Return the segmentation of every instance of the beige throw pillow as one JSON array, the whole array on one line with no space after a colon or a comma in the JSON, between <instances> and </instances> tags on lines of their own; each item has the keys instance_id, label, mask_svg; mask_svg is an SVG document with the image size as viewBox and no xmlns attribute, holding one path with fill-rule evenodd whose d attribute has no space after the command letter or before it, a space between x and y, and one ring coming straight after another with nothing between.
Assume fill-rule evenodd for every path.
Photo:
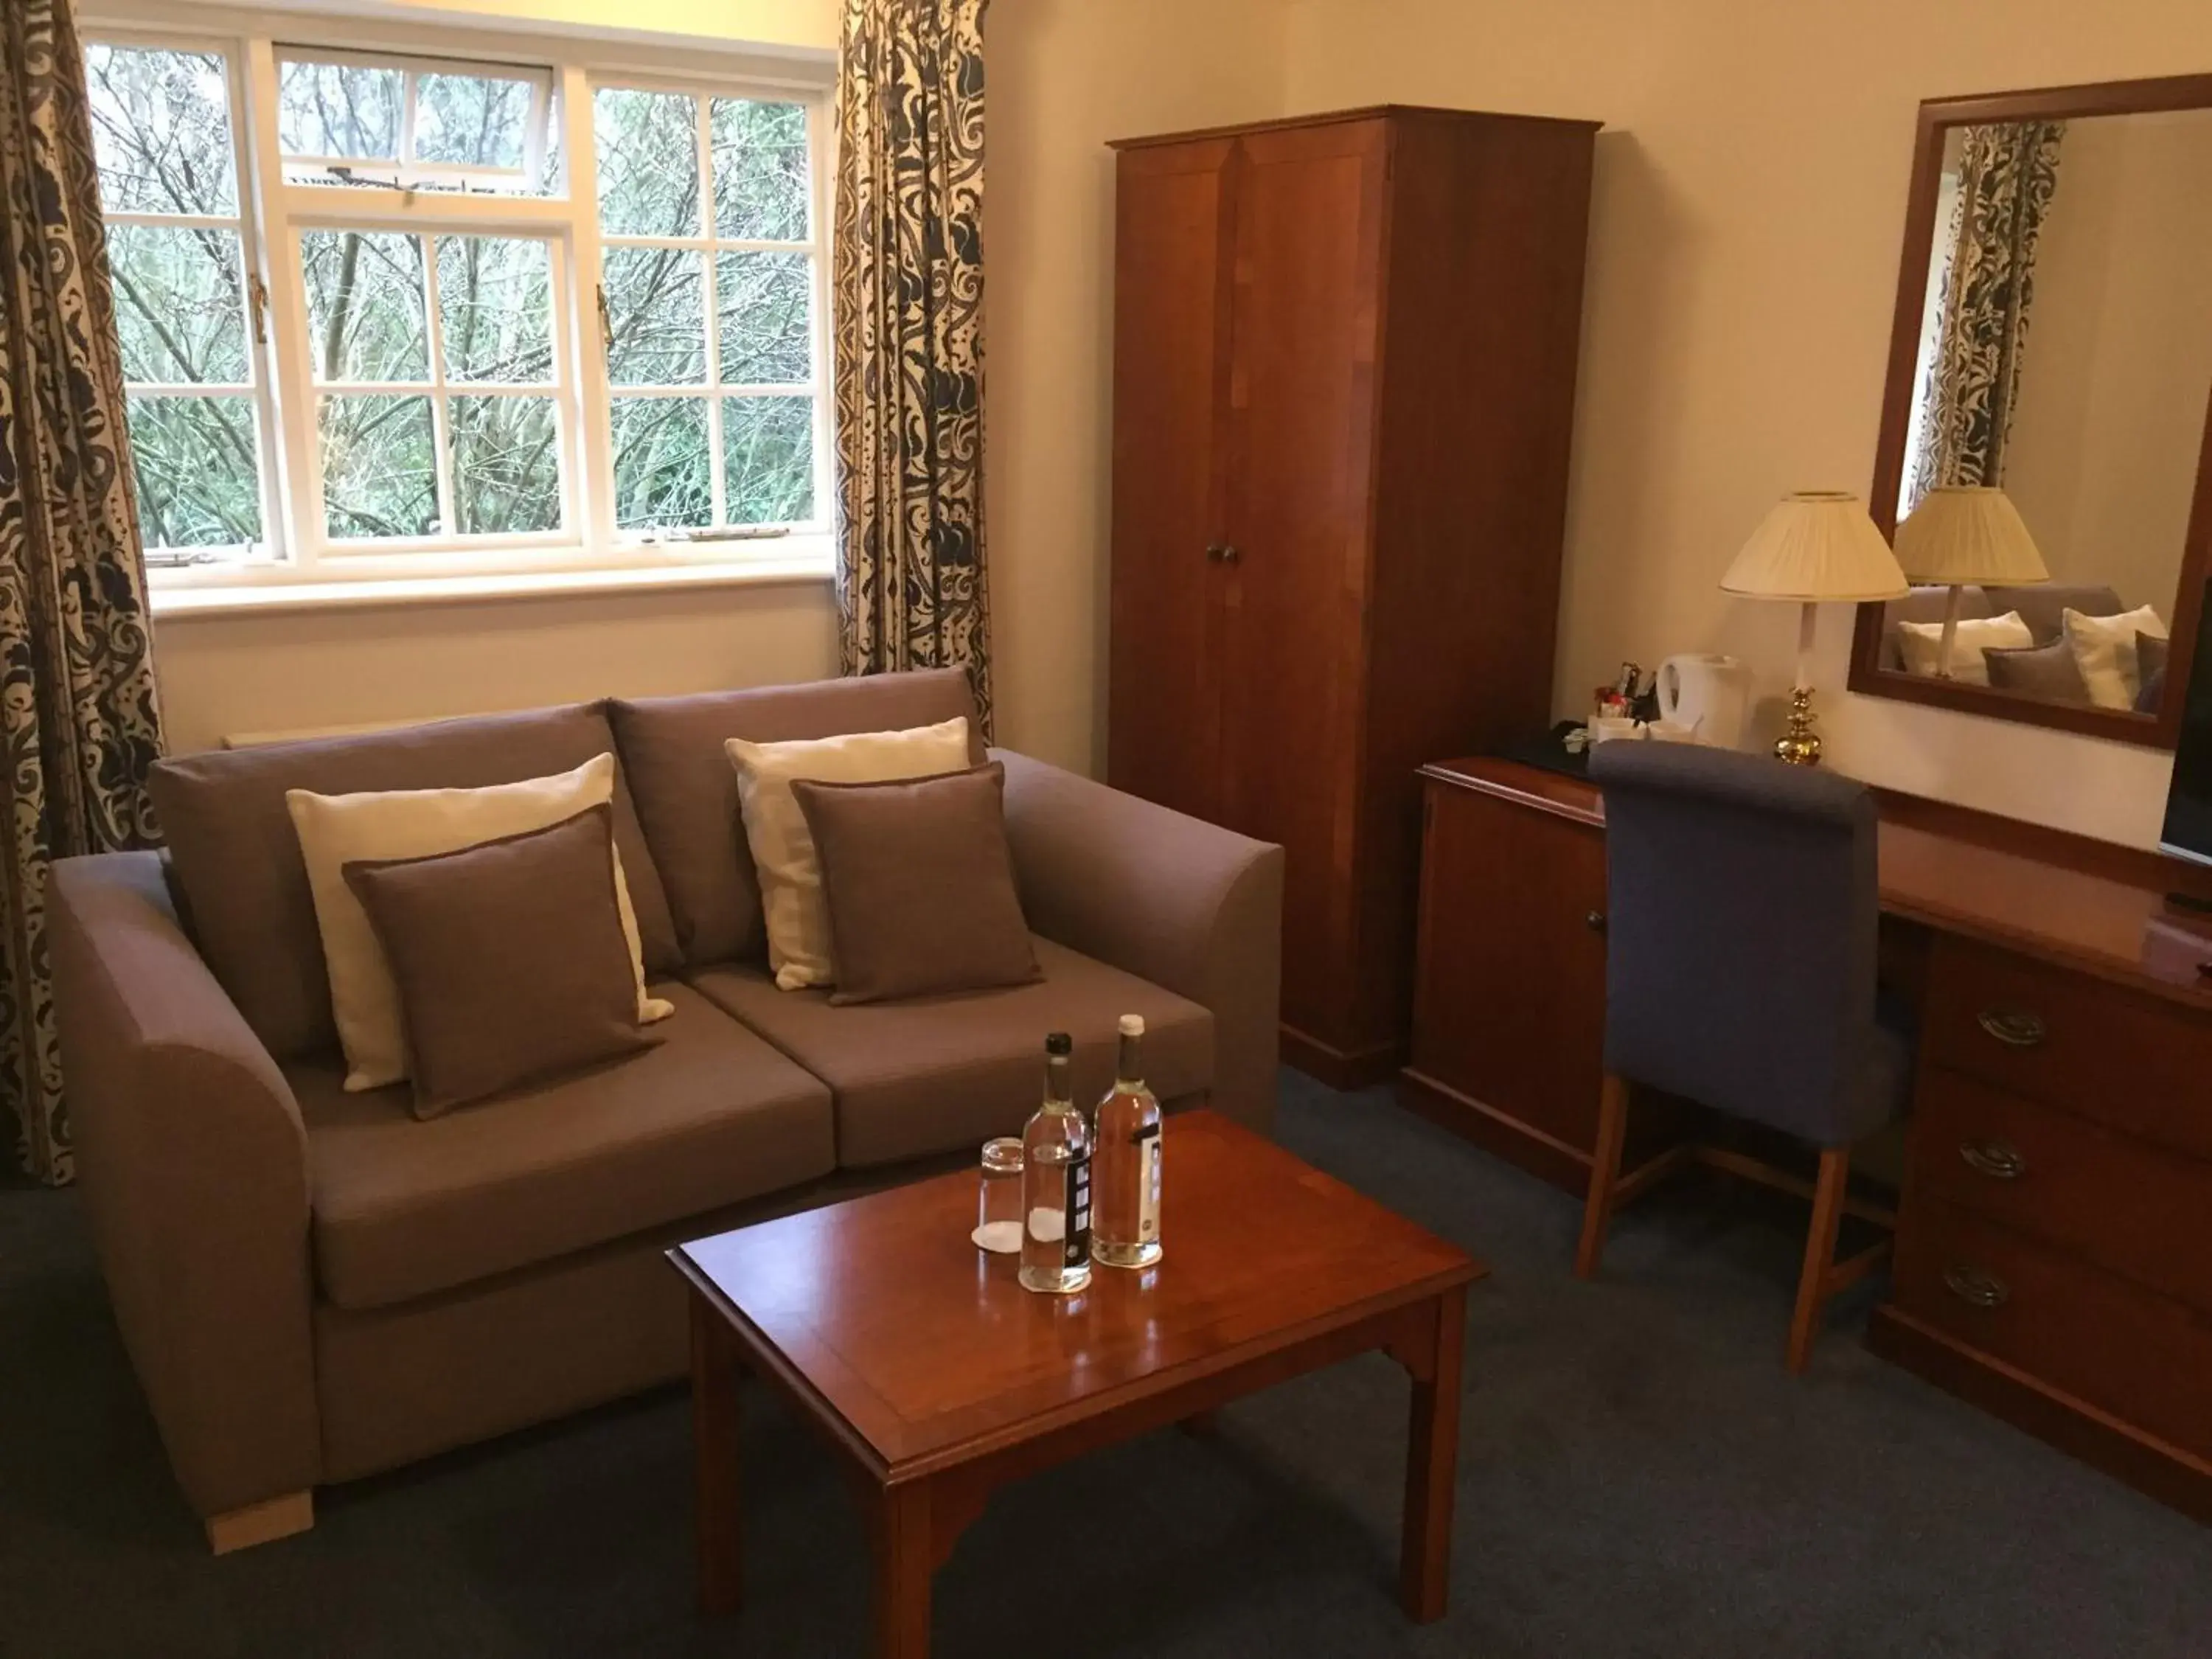
<instances>
[{"instance_id":1,"label":"beige throw pillow","mask_svg":"<svg viewBox=\"0 0 2212 1659\"><path fill-rule=\"evenodd\" d=\"M834 983L830 921L815 842L791 787L798 779L835 783L871 783L939 775L969 769L968 720L963 715L931 726L762 744L732 738L724 747L738 773L743 818L761 890L771 965L780 988L792 990Z\"/></svg>"},{"instance_id":2,"label":"beige throw pillow","mask_svg":"<svg viewBox=\"0 0 2212 1659\"><path fill-rule=\"evenodd\" d=\"M2063 639L2073 652L2093 704L2101 708L2132 710L2141 686L2137 634L2164 640L2167 635L2166 625L2150 605L2111 617L2091 617L2068 607L2062 612Z\"/></svg>"},{"instance_id":3,"label":"beige throw pillow","mask_svg":"<svg viewBox=\"0 0 2212 1659\"><path fill-rule=\"evenodd\" d=\"M367 913L343 873L347 863L428 857L551 826L612 799L616 765L612 755L600 755L569 773L485 788L376 792L330 797L295 789L285 795L307 868L330 981L333 1018L349 1067L344 1086L349 1091L375 1089L410 1077L401 1000L388 962ZM672 1005L647 994L636 923L617 849L612 860L621 921L630 954L641 1023L672 1014Z\"/></svg>"},{"instance_id":4,"label":"beige throw pillow","mask_svg":"<svg viewBox=\"0 0 2212 1659\"><path fill-rule=\"evenodd\" d=\"M1990 618L1964 618L1958 623L1951 654L1950 678L1957 683L1986 686L1990 683L1983 653L1987 649L2021 649L2034 645L2033 632L2017 611ZM1907 672L1916 675L1936 676L1942 656L1942 623L1898 623L1899 644Z\"/></svg>"}]
</instances>

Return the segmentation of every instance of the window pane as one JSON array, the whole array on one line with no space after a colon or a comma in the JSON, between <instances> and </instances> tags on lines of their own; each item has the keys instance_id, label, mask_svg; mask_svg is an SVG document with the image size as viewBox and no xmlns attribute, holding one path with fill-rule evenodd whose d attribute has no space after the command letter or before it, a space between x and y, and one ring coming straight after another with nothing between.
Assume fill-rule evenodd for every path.
<instances>
[{"instance_id":1,"label":"window pane","mask_svg":"<svg viewBox=\"0 0 2212 1659\"><path fill-rule=\"evenodd\" d=\"M453 451L453 482L459 533L465 535L557 530L562 518L554 404L550 398L456 396L449 403Z\"/></svg>"},{"instance_id":2,"label":"window pane","mask_svg":"<svg viewBox=\"0 0 2212 1659\"><path fill-rule=\"evenodd\" d=\"M431 72L416 79L413 158L418 161L519 169L525 164L526 136L532 100L532 85L523 81Z\"/></svg>"},{"instance_id":3,"label":"window pane","mask_svg":"<svg viewBox=\"0 0 2212 1659\"><path fill-rule=\"evenodd\" d=\"M702 235L696 100L689 95L605 88L594 94L594 128L598 153L599 207L602 228L611 234Z\"/></svg>"},{"instance_id":4,"label":"window pane","mask_svg":"<svg viewBox=\"0 0 2212 1659\"><path fill-rule=\"evenodd\" d=\"M457 380L511 384L549 384L552 379L550 244L536 238L441 237L437 241L439 295L443 349L447 375Z\"/></svg>"},{"instance_id":5,"label":"window pane","mask_svg":"<svg viewBox=\"0 0 2212 1659\"><path fill-rule=\"evenodd\" d=\"M127 381L182 384L246 383L249 380L240 239L235 231L115 224L107 237L124 375Z\"/></svg>"},{"instance_id":6,"label":"window pane","mask_svg":"<svg viewBox=\"0 0 2212 1659\"><path fill-rule=\"evenodd\" d=\"M721 236L758 240L805 240L808 235L807 128L805 106L717 98L711 106L712 159L716 225Z\"/></svg>"},{"instance_id":7,"label":"window pane","mask_svg":"<svg viewBox=\"0 0 2212 1659\"><path fill-rule=\"evenodd\" d=\"M623 529L706 528L712 521L709 459L705 400L685 398L615 398L611 409L617 525Z\"/></svg>"},{"instance_id":8,"label":"window pane","mask_svg":"<svg viewBox=\"0 0 2212 1659\"><path fill-rule=\"evenodd\" d=\"M811 258L808 255L742 252L721 253L718 259L719 343L720 378L725 384L807 383L811 378L810 315L811 287Z\"/></svg>"},{"instance_id":9,"label":"window pane","mask_svg":"<svg viewBox=\"0 0 2212 1659\"><path fill-rule=\"evenodd\" d=\"M397 161L404 75L395 68L288 60L280 63L280 147L287 155Z\"/></svg>"},{"instance_id":10,"label":"window pane","mask_svg":"<svg viewBox=\"0 0 2212 1659\"><path fill-rule=\"evenodd\" d=\"M149 548L186 548L244 544L259 540L262 533L255 414L250 396L165 397L129 394L126 412L143 540Z\"/></svg>"},{"instance_id":11,"label":"window pane","mask_svg":"<svg viewBox=\"0 0 2212 1659\"><path fill-rule=\"evenodd\" d=\"M327 381L427 381L429 377L424 321L422 256L420 239L402 234L346 231L303 232L301 247L309 313L311 355L317 379Z\"/></svg>"},{"instance_id":12,"label":"window pane","mask_svg":"<svg viewBox=\"0 0 2212 1659\"><path fill-rule=\"evenodd\" d=\"M733 526L805 521L813 519L812 399L800 396L726 398L722 412L726 520Z\"/></svg>"},{"instance_id":13,"label":"window pane","mask_svg":"<svg viewBox=\"0 0 2212 1659\"><path fill-rule=\"evenodd\" d=\"M218 55L93 43L83 49L91 118L104 206L109 212L141 211L234 215L237 202L225 61Z\"/></svg>"},{"instance_id":14,"label":"window pane","mask_svg":"<svg viewBox=\"0 0 2212 1659\"><path fill-rule=\"evenodd\" d=\"M610 247L605 250L603 274L611 341L607 352L610 380L617 386L698 384L705 379L705 344L702 290L702 254L693 251L654 248Z\"/></svg>"},{"instance_id":15,"label":"window pane","mask_svg":"<svg viewBox=\"0 0 2212 1659\"><path fill-rule=\"evenodd\" d=\"M431 403L425 396L325 396L319 412L326 529L333 538L428 535L439 531Z\"/></svg>"}]
</instances>

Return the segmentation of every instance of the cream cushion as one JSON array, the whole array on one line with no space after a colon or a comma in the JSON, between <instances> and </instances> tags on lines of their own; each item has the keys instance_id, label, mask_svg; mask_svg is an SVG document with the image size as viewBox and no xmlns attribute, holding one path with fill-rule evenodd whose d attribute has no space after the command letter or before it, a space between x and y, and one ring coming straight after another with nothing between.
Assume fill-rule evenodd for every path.
<instances>
[{"instance_id":1,"label":"cream cushion","mask_svg":"<svg viewBox=\"0 0 2212 1659\"><path fill-rule=\"evenodd\" d=\"M2136 637L2139 633L2155 639L2167 638L2167 626L2150 605L2110 617L2091 617L2069 608L2062 612L2063 638L2073 653L2093 703L2100 708L2132 710L2142 687Z\"/></svg>"},{"instance_id":2,"label":"cream cushion","mask_svg":"<svg viewBox=\"0 0 2212 1659\"><path fill-rule=\"evenodd\" d=\"M2017 649L2033 645L2033 632L2016 611L1988 618L1963 618L1958 622L1951 654L1950 678L1958 683L1987 686L1990 678L1983 652L1987 649ZM1935 676L1942 654L1942 623L1901 622L1895 625L1906 672L1917 675Z\"/></svg>"},{"instance_id":3,"label":"cream cushion","mask_svg":"<svg viewBox=\"0 0 2212 1659\"><path fill-rule=\"evenodd\" d=\"M613 799L615 757L605 753L569 772L512 784L477 788L380 792L326 796L297 789L286 792L286 801L305 860L330 982L333 1018L349 1067L343 1087L353 1092L387 1086L410 1076L400 998L388 963L362 904L343 877L343 866L353 861L416 858L455 852L485 842L546 828ZM617 850L613 855L618 911L632 960L641 1022L657 1020L673 1012L672 1005L647 994L637 926Z\"/></svg>"},{"instance_id":4,"label":"cream cushion","mask_svg":"<svg viewBox=\"0 0 2212 1659\"><path fill-rule=\"evenodd\" d=\"M760 887L771 965L779 988L788 991L833 983L830 920L815 844L791 786L799 780L837 783L882 782L968 770L969 764L967 718L962 715L930 726L763 744L729 738L724 747L738 774L742 815Z\"/></svg>"}]
</instances>

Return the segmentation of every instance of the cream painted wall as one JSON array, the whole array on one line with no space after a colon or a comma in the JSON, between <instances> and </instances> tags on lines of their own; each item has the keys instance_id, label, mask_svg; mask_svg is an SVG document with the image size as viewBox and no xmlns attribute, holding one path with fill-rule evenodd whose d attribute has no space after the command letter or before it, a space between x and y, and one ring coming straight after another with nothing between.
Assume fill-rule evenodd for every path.
<instances>
[{"instance_id":1,"label":"cream painted wall","mask_svg":"<svg viewBox=\"0 0 2212 1659\"><path fill-rule=\"evenodd\" d=\"M1794 645L1795 609L1727 600L1714 586L1729 558L1771 501L1792 488L1867 489L1871 471L1917 102L1929 95L2212 70L2212 10L2192 0L1553 0L1541 6L1444 0L1291 0L1286 107L1310 111L1388 100L1601 118L1556 703L1569 712L1626 656L1649 662L1676 650L1726 649L1751 661L1770 700L1786 686ZM1843 770L1895 787L2140 845L2154 842L2171 762L2158 752L1844 693L1851 616L1834 607L1821 617L1817 670L1830 759Z\"/></svg>"},{"instance_id":2,"label":"cream painted wall","mask_svg":"<svg viewBox=\"0 0 2212 1659\"><path fill-rule=\"evenodd\" d=\"M1082 769L1101 753L1112 201L1109 137L1273 113L1285 76L1282 0L994 0L986 27L990 88L987 204L987 487L1000 741ZM823 676L835 672L835 614L826 582L765 589L696 590L616 599L544 599L218 619L170 617L156 626L156 653L172 744L197 748L227 732L311 728L505 708L615 692L645 696ZM414 9L666 30L799 46L835 46L836 0L331 0L328 8L384 15Z\"/></svg>"},{"instance_id":3,"label":"cream painted wall","mask_svg":"<svg viewBox=\"0 0 2212 1659\"><path fill-rule=\"evenodd\" d=\"M2034 294L2017 406L2006 447L2004 482L2057 580L2109 584L2129 608L2149 603L2170 623L2196 481L2208 394L2212 392L2212 111L2072 121L2060 143L2057 184L2037 248Z\"/></svg>"}]
</instances>

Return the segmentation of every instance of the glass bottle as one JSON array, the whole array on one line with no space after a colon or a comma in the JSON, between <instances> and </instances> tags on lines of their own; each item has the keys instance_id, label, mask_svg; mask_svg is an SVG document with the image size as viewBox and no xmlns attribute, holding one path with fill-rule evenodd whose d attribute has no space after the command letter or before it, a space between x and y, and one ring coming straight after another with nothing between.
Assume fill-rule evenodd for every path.
<instances>
[{"instance_id":1,"label":"glass bottle","mask_svg":"<svg viewBox=\"0 0 2212 1659\"><path fill-rule=\"evenodd\" d=\"M1023 1138L1024 1221L1018 1279L1025 1289L1043 1293L1072 1294L1085 1288L1091 1279L1091 1139L1088 1121L1073 1102L1069 1075L1072 1040L1066 1032L1054 1032L1046 1040L1046 1079L1043 1103L1025 1127Z\"/></svg>"},{"instance_id":2,"label":"glass bottle","mask_svg":"<svg viewBox=\"0 0 2212 1659\"><path fill-rule=\"evenodd\" d=\"M1158 1100L1142 1079L1141 1044L1145 1026L1140 1015L1121 1017L1115 1080L1096 1112L1092 1259L1103 1265L1124 1268L1147 1268L1162 1258L1159 1229L1162 1115Z\"/></svg>"}]
</instances>

